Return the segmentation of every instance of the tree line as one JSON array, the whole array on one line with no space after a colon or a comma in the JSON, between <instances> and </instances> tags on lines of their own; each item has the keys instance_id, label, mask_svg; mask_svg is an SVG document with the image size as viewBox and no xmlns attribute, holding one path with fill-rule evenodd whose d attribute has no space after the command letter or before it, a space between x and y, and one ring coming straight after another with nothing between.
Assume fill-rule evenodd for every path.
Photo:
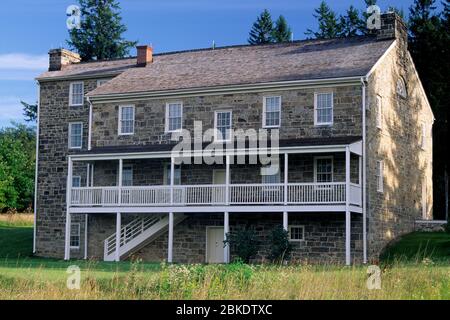
<instances>
[{"instance_id":1,"label":"tree line","mask_svg":"<svg viewBox=\"0 0 450 320\"><path fill-rule=\"evenodd\" d=\"M447 0L441 1L442 11L436 11L437 0L415 0L409 10L409 19L407 20L409 49L433 109L436 119L433 130L434 146L434 170L436 207L442 206L443 182L444 172L448 171L448 159L446 155L446 139L448 135L449 107L449 82L447 78L450 65L448 60L450 44L449 37L449 16L450 2ZM132 49L138 41L127 40L122 36L127 29L121 20L119 4L117 0L79 0L82 17L81 28L70 30L67 43L71 50L78 52L84 61L127 57ZM0 130L0 211L11 207L23 210L32 205L34 166L34 127L15 124L11 127ZM323 0L313 14L316 21L316 28L305 30L305 37L313 39L323 39L364 35L370 34L366 27L367 12L351 6L340 16ZM248 40L249 44L257 44L287 42L293 39L292 31L285 17L281 14L274 22L269 11L265 9L256 19L250 30ZM24 117L29 121L35 121L37 105L22 102L24 109ZM377 0L364 0L364 7L377 4ZM388 8L405 17L403 11L393 7Z\"/></svg>"}]
</instances>

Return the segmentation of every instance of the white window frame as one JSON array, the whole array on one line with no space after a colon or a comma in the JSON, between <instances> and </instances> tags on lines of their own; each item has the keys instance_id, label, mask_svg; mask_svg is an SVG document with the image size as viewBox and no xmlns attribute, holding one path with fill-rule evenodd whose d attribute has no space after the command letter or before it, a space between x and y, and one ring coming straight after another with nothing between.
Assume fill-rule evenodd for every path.
<instances>
[{"instance_id":1,"label":"white window frame","mask_svg":"<svg viewBox=\"0 0 450 320\"><path fill-rule=\"evenodd\" d=\"M135 106L133 105L121 105L119 106L118 125L118 135L134 135L135 129L135 119L136 115L135 110ZM133 123L132 128L133 129L132 132L122 132L122 110L125 108L132 108L133 112L133 116L132 123Z\"/></svg>"},{"instance_id":2,"label":"white window frame","mask_svg":"<svg viewBox=\"0 0 450 320\"><path fill-rule=\"evenodd\" d=\"M183 102L181 101L174 101L172 102L168 102L166 103L165 118L165 132L168 133L177 132L181 132L183 127L183 110L184 112ZM181 116L180 127L179 129L171 130L170 131L170 126L169 111L170 105L180 105L181 111Z\"/></svg>"},{"instance_id":3,"label":"white window frame","mask_svg":"<svg viewBox=\"0 0 450 320\"><path fill-rule=\"evenodd\" d=\"M314 170L314 181L315 183L319 183L317 180L317 160L322 159L330 159L331 161L331 181L329 182L319 182L322 183L333 183L334 181L334 156L330 155L332 156L315 156L314 159L314 166L313 164Z\"/></svg>"},{"instance_id":4,"label":"white window frame","mask_svg":"<svg viewBox=\"0 0 450 320\"><path fill-rule=\"evenodd\" d=\"M71 122L69 123L68 138L68 145L69 149L82 149L83 143L83 122ZM75 125L81 125L81 131L80 133L81 137L81 142L80 146L72 146L72 126Z\"/></svg>"},{"instance_id":5,"label":"white window frame","mask_svg":"<svg viewBox=\"0 0 450 320\"><path fill-rule=\"evenodd\" d=\"M406 83L403 77L399 77L396 84L396 93L401 97L405 99L406 99L408 95L408 91L407 88Z\"/></svg>"},{"instance_id":6,"label":"white window frame","mask_svg":"<svg viewBox=\"0 0 450 320\"><path fill-rule=\"evenodd\" d=\"M292 242L301 242L305 241L305 226L303 225L289 225L288 227L289 237L289 241ZM300 239L293 239L292 236L292 231L291 233L292 228L300 228L302 231L302 238Z\"/></svg>"},{"instance_id":7,"label":"white window frame","mask_svg":"<svg viewBox=\"0 0 450 320\"><path fill-rule=\"evenodd\" d=\"M69 106L83 106L84 104L84 84L82 81L78 81L76 82L72 82L70 83L69 94ZM81 84L82 91L81 93L82 99L81 103L73 103L73 86L77 84Z\"/></svg>"},{"instance_id":8,"label":"white window frame","mask_svg":"<svg viewBox=\"0 0 450 320\"><path fill-rule=\"evenodd\" d=\"M122 168L122 186L128 187L133 186L134 180L134 169L132 164L124 164ZM123 184L124 180L124 174L125 170L131 170L131 184L129 185L125 185Z\"/></svg>"},{"instance_id":9,"label":"white window frame","mask_svg":"<svg viewBox=\"0 0 450 320\"><path fill-rule=\"evenodd\" d=\"M71 230L69 238L70 248L71 249L76 249L76 250L80 249L81 237L81 227L80 223L71 223ZM75 225L78 231L76 235L77 238L78 236L78 246L73 246L72 243L72 231L75 230Z\"/></svg>"},{"instance_id":10,"label":"white window frame","mask_svg":"<svg viewBox=\"0 0 450 320\"><path fill-rule=\"evenodd\" d=\"M72 188L74 188L74 180L78 180L79 182L79 186L77 187L81 187L81 176L72 176Z\"/></svg>"},{"instance_id":11,"label":"white window frame","mask_svg":"<svg viewBox=\"0 0 450 320\"><path fill-rule=\"evenodd\" d=\"M331 90L330 92L315 92L314 95L314 125L317 126L332 126L334 121L334 94ZM331 94L331 122L318 122L318 95L322 95L323 94Z\"/></svg>"},{"instance_id":12,"label":"white window frame","mask_svg":"<svg viewBox=\"0 0 450 320\"><path fill-rule=\"evenodd\" d=\"M384 192L384 164L383 160L377 160L376 165L376 176L377 192L382 193Z\"/></svg>"},{"instance_id":13,"label":"white window frame","mask_svg":"<svg viewBox=\"0 0 450 320\"><path fill-rule=\"evenodd\" d=\"M377 95L376 100L376 127L381 130L383 129L383 100L381 96Z\"/></svg>"},{"instance_id":14,"label":"white window frame","mask_svg":"<svg viewBox=\"0 0 450 320\"><path fill-rule=\"evenodd\" d=\"M214 113L214 141L217 142L226 142L231 141L233 124L233 115L232 110L216 110ZM230 128L229 135L230 135L228 139L219 139L217 135L219 131L217 128L217 122L218 114L221 113L229 113L230 115Z\"/></svg>"},{"instance_id":15,"label":"white window frame","mask_svg":"<svg viewBox=\"0 0 450 320\"><path fill-rule=\"evenodd\" d=\"M112 79L98 79L96 83L97 88L98 87L110 81Z\"/></svg>"},{"instance_id":16,"label":"white window frame","mask_svg":"<svg viewBox=\"0 0 450 320\"><path fill-rule=\"evenodd\" d=\"M263 108L262 127L265 128L279 128L281 125L282 104L282 100L281 96L264 96L263 99ZM279 120L278 125L267 125L266 122L266 115L267 111L266 102L268 98L279 98Z\"/></svg>"}]
</instances>

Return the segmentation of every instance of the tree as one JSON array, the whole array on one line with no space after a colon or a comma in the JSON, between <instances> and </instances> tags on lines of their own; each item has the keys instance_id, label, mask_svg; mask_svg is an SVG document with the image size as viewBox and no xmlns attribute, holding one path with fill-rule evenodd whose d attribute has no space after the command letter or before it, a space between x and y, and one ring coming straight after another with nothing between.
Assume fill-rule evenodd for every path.
<instances>
[{"instance_id":1,"label":"tree","mask_svg":"<svg viewBox=\"0 0 450 320\"><path fill-rule=\"evenodd\" d=\"M334 38L339 36L342 31L335 12L327 5L325 1L322 1L319 8L315 9L315 14L312 15L317 19L318 23L318 30L316 31L309 29L304 34L313 38L324 39Z\"/></svg>"},{"instance_id":2,"label":"tree","mask_svg":"<svg viewBox=\"0 0 450 320\"><path fill-rule=\"evenodd\" d=\"M23 110L24 112L23 114L25 118L25 121L29 122L33 122L36 121L37 117L37 103L33 105L31 104L29 104L23 101L20 101L23 106Z\"/></svg>"},{"instance_id":3,"label":"tree","mask_svg":"<svg viewBox=\"0 0 450 320\"><path fill-rule=\"evenodd\" d=\"M26 209L32 206L33 201L35 160L35 136L34 129L24 125L14 124L14 126L0 130L0 210L15 208L22 210Z\"/></svg>"},{"instance_id":4,"label":"tree","mask_svg":"<svg viewBox=\"0 0 450 320\"><path fill-rule=\"evenodd\" d=\"M360 18L359 13L357 9L351 5L344 16L340 16L339 28L341 31L340 36L345 37L355 36L359 34L361 29L365 26L365 22Z\"/></svg>"},{"instance_id":5,"label":"tree","mask_svg":"<svg viewBox=\"0 0 450 320\"><path fill-rule=\"evenodd\" d=\"M258 250L259 241L255 230L249 226L244 229L240 229L236 231L232 232L226 234L226 239L224 242L225 245L229 245L240 259L245 263L249 263L251 258L257 254Z\"/></svg>"},{"instance_id":6,"label":"tree","mask_svg":"<svg viewBox=\"0 0 450 320\"><path fill-rule=\"evenodd\" d=\"M70 47L78 52L84 61L93 60L120 58L128 55L130 48L134 47L137 43L136 41L127 41L121 35L128 29L121 22L119 3L115 0L79 0L81 12L81 26L79 30L75 28L69 31L70 38L67 42Z\"/></svg>"},{"instance_id":7,"label":"tree","mask_svg":"<svg viewBox=\"0 0 450 320\"><path fill-rule=\"evenodd\" d=\"M410 8L409 29L409 37L408 46L428 97L436 119L433 126L433 166L434 192L435 196L434 207L434 211L437 219L439 213L445 213L445 196L445 183L443 178L448 171L449 167L448 158L446 155L449 117L450 109L448 106L450 86L449 82L447 78L450 71L450 64L448 60L450 43L449 38L448 10L449 6L449 1L443 2L444 10L440 15L436 11L436 0L415 0L413 4Z\"/></svg>"},{"instance_id":8,"label":"tree","mask_svg":"<svg viewBox=\"0 0 450 320\"><path fill-rule=\"evenodd\" d=\"M273 30L272 37L275 42L285 42L290 41L291 35L291 30L287 23L286 18L285 20L284 16L280 15L278 19L276 20L274 29Z\"/></svg>"},{"instance_id":9,"label":"tree","mask_svg":"<svg viewBox=\"0 0 450 320\"><path fill-rule=\"evenodd\" d=\"M273 24L271 16L268 10L266 9L259 15L254 23L250 32L248 40L249 44L262 44L269 43L273 42Z\"/></svg>"},{"instance_id":10,"label":"tree","mask_svg":"<svg viewBox=\"0 0 450 320\"><path fill-rule=\"evenodd\" d=\"M272 231L270 235L270 240L269 240L271 251L268 258L275 263L281 263L290 259L290 255L292 250L292 245L289 240L289 235L288 231L281 226L276 226Z\"/></svg>"}]
</instances>

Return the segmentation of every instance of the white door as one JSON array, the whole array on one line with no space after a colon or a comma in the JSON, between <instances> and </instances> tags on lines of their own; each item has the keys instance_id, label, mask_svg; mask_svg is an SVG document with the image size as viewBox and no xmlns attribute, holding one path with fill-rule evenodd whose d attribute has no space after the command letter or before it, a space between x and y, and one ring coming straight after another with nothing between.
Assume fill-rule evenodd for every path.
<instances>
[{"instance_id":1,"label":"white door","mask_svg":"<svg viewBox=\"0 0 450 320\"><path fill-rule=\"evenodd\" d=\"M226 171L222 169L215 169L213 172L213 184L216 185L225 185L226 183ZM217 189L213 189L212 196L212 203L224 203L225 201L225 189L222 187L217 187Z\"/></svg>"},{"instance_id":2,"label":"white door","mask_svg":"<svg viewBox=\"0 0 450 320\"><path fill-rule=\"evenodd\" d=\"M206 263L224 263L224 227L207 227L206 251Z\"/></svg>"}]
</instances>

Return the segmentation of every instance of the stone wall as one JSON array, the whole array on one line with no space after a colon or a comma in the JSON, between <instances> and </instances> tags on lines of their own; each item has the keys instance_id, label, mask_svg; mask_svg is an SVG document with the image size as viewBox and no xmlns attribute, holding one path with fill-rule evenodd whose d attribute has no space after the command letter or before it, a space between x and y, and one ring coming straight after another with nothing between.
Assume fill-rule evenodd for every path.
<instances>
[{"instance_id":1,"label":"stone wall","mask_svg":"<svg viewBox=\"0 0 450 320\"><path fill-rule=\"evenodd\" d=\"M338 87L294 90L262 93L228 94L224 95L189 97L177 100L183 102L183 129L193 130L194 121L202 121L203 131L214 127L214 110L232 110L232 123L233 129L258 129L262 127L263 97L273 95L281 96L282 104L280 139L286 139L308 137L355 136L361 135L361 93L360 86L344 86ZM165 113L166 103L172 101L168 99L153 99L135 102L135 135L118 136L118 116L119 104L99 104L94 106L93 123L93 146L107 146L170 143L170 134L165 134ZM334 126L314 126L314 92L323 92L334 92Z\"/></svg>"},{"instance_id":2,"label":"stone wall","mask_svg":"<svg viewBox=\"0 0 450 320\"><path fill-rule=\"evenodd\" d=\"M414 229L415 231L424 232L437 232L444 231L446 226L448 222L444 220L416 220Z\"/></svg>"},{"instance_id":3,"label":"stone wall","mask_svg":"<svg viewBox=\"0 0 450 320\"><path fill-rule=\"evenodd\" d=\"M384 246L392 240L403 234L414 231L414 221L419 218L432 219L432 144L431 131L433 120L433 116L428 106L410 55L406 51L406 44L400 39L397 44L383 60L368 80L367 95L367 176L368 240L369 257L376 259ZM384 164L384 192L377 192L377 185L376 172L377 160L382 160ZM376 123L377 114L376 101L377 95L381 97L383 113L382 129L377 128ZM397 92L397 82L398 78L403 78L407 87L407 97L403 98ZM422 123L426 124L426 140L425 149L421 146ZM426 201L426 210L422 210L423 190L426 186L424 197Z\"/></svg>"},{"instance_id":4,"label":"stone wall","mask_svg":"<svg viewBox=\"0 0 450 320\"><path fill-rule=\"evenodd\" d=\"M299 242L293 242L292 262L307 263L345 263L345 213L289 213L289 225L305 225L305 241ZM205 263L206 249L206 227L211 226L223 226L223 214L196 213L198 214L187 214L188 218L174 227L173 258L175 263ZM258 263L268 262L267 258L270 252L270 233L277 226L282 226L282 213L264 214L248 214L231 213L230 218L230 232L248 226L254 228L260 242L258 252L253 261ZM115 215L90 215L89 226L90 233L89 240L89 257L96 259L103 259L103 240L115 232ZM160 262L167 259L168 235L166 232L131 256L135 258L140 258L146 261ZM351 254L353 262L358 263L362 262L362 220L360 214L352 214L351 235ZM237 257L232 247L230 254L232 259Z\"/></svg>"}]
</instances>

